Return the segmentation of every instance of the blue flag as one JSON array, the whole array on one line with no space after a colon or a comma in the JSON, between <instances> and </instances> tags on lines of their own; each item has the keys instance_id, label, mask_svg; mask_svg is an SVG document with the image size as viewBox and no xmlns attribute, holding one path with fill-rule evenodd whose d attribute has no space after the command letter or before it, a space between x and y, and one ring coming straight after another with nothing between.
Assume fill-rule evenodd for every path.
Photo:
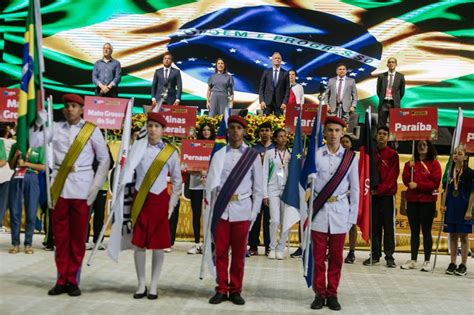
<instances>
[{"instance_id":1,"label":"blue flag","mask_svg":"<svg viewBox=\"0 0 474 315\"><path fill-rule=\"evenodd\" d=\"M316 163L316 148L323 146L322 145L322 137L320 116L322 111L320 109L315 116L311 135L306 157L300 177L300 198L302 202L300 206L303 236L303 242L302 246L303 250L303 265L305 272L305 279L308 287L312 287L313 275L313 256L311 243L311 239L309 231L311 228L311 224L308 217L308 207L311 207L304 198L306 193L308 178L311 174L315 174L317 172ZM318 142L316 147L316 137ZM319 126L319 132L317 131Z\"/></svg>"},{"instance_id":2,"label":"blue flag","mask_svg":"<svg viewBox=\"0 0 474 315\"><path fill-rule=\"evenodd\" d=\"M303 148L302 142L301 119L301 112L298 118L296 128L293 148L291 158L289 165L287 181L281 198L281 201L293 208L298 209L300 205L299 190L300 175L302 166Z\"/></svg>"}]
</instances>

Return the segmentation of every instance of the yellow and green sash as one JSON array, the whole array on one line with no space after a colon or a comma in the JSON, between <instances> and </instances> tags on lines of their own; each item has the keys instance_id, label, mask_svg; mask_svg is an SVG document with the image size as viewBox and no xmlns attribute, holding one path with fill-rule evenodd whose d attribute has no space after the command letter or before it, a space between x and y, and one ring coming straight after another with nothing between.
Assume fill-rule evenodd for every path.
<instances>
[{"instance_id":1,"label":"yellow and green sash","mask_svg":"<svg viewBox=\"0 0 474 315\"><path fill-rule=\"evenodd\" d=\"M131 214L131 221L133 226L136 222L138 217L145 202L147 196L151 188L161 172L166 163L176 149L171 144L166 144L159 154L158 153L147 172L143 180L139 190L137 194L133 203Z\"/></svg>"},{"instance_id":2,"label":"yellow and green sash","mask_svg":"<svg viewBox=\"0 0 474 315\"><path fill-rule=\"evenodd\" d=\"M66 180L73 167L75 162L93 133L96 127L93 123L86 122L77 135L74 141L67 152L61 165L55 178L51 188L51 194L53 205L53 209L56 204L60 196Z\"/></svg>"}]
</instances>

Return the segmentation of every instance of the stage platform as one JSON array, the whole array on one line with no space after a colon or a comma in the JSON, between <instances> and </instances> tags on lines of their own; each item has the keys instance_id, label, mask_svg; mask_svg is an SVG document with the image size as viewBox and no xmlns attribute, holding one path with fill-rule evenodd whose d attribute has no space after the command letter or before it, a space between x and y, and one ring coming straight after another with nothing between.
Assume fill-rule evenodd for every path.
<instances>
[{"instance_id":1,"label":"stage platform","mask_svg":"<svg viewBox=\"0 0 474 315\"><path fill-rule=\"evenodd\" d=\"M136 300L132 298L137 283L132 251L122 252L119 265L110 260L104 251L99 252L91 267L83 266L81 287L83 296L73 298L66 295L51 297L46 292L54 285L55 277L54 253L41 250L42 235L35 235L33 256L22 253L13 255L8 253L10 242L10 234L0 234L0 313L4 315L15 314L114 314L270 314L329 314L334 313L327 308L317 311L309 309L314 295L304 284L301 260L289 258L283 261L270 261L264 255L252 257L246 260L243 296L247 303L243 306L236 306L228 301L216 306L208 304L208 298L213 295L214 282L208 275L203 281L198 279L202 255L186 255L191 243L179 242L166 256L158 290L159 300ZM370 267L363 266L362 262L368 255L368 251L357 251L355 265L344 265L338 296L342 306L341 314L465 314L474 308L474 259L468 258L468 275L464 277L444 275L444 271L449 262L449 256L440 255L435 273L428 273L415 270L388 269L382 264ZM396 253L395 258L398 266L410 257L405 253ZM149 254L147 264L147 284L150 277L151 254ZM86 258L91 254L88 250Z\"/></svg>"}]
</instances>

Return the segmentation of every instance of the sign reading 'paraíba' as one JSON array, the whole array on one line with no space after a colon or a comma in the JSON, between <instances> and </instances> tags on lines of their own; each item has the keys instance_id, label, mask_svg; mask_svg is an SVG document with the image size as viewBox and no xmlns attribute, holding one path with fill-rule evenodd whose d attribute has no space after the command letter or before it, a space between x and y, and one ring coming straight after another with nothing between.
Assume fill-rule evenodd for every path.
<instances>
[{"instance_id":1,"label":"sign reading 'para\u00edba'","mask_svg":"<svg viewBox=\"0 0 474 315\"><path fill-rule=\"evenodd\" d=\"M390 120L389 127L390 131L389 140L392 141L417 140L437 140L438 136L438 118L437 107L432 107L409 109L405 109L395 108L390 110Z\"/></svg>"}]
</instances>

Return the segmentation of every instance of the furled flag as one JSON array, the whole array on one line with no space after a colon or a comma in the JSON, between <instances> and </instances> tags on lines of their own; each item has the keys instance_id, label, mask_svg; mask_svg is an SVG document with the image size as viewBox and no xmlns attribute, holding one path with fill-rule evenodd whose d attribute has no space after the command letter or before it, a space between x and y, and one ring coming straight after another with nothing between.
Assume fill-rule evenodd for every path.
<instances>
[{"instance_id":1,"label":"furled flag","mask_svg":"<svg viewBox=\"0 0 474 315\"><path fill-rule=\"evenodd\" d=\"M209 170L206 181L205 194L204 227L204 247L200 274L200 278L203 279L204 270L204 266L207 265L209 271L214 278L216 276L214 255L212 249L213 237L211 233L211 226L213 218L212 213L216 196L216 189L220 186L221 174L224 167L225 156L226 152L225 147L227 143L227 120L229 116L228 110L226 111L223 116L216 136L215 143L210 159Z\"/></svg>"},{"instance_id":2,"label":"furled flag","mask_svg":"<svg viewBox=\"0 0 474 315\"><path fill-rule=\"evenodd\" d=\"M38 107L38 98L37 94L38 90L42 88L40 85L40 73L44 72L44 65L42 53L42 34L40 8L39 0L30 0L29 2L26 26L24 37L22 70L19 99L17 133L17 138L18 148L25 157L29 146L28 143L28 137L29 129L34 123L37 117Z\"/></svg>"},{"instance_id":3,"label":"furled flag","mask_svg":"<svg viewBox=\"0 0 474 315\"><path fill-rule=\"evenodd\" d=\"M366 111L365 118L364 136L361 138L362 142L360 148L359 171L359 181L360 185L359 194L359 207L357 223L362 233L362 238L368 242L370 238L370 226L371 222L370 213L371 213L370 206L371 190L377 186L379 182L379 176L376 163L371 129L371 109L369 106Z\"/></svg>"},{"instance_id":4,"label":"furled flag","mask_svg":"<svg viewBox=\"0 0 474 315\"><path fill-rule=\"evenodd\" d=\"M451 150L450 151L451 153L447 163L448 167L447 166L443 175L442 182L444 184L448 182L447 180L450 175L450 169L452 165L452 159L453 153L455 148L458 147L461 141L461 134L463 122L463 111L459 106L458 110L458 114L457 119L456 126L454 130L451 146Z\"/></svg>"},{"instance_id":5,"label":"furled flag","mask_svg":"<svg viewBox=\"0 0 474 315\"><path fill-rule=\"evenodd\" d=\"M291 228L291 226L300 220L299 207L300 209L300 175L303 164L303 148L302 141L301 118L301 109L297 121L293 147L291 157L288 168L288 175L284 190L281 197L281 201L285 204L285 208L282 229L285 231Z\"/></svg>"},{"instance_id":6,"label":"furled flag","mask_svg":"<svg viewBox=\"0 0 474 315\"><path fill-rule=\"evenodd\" d=\"M125 198L125 184L123 176L123 172L127 159L129 151L131 134L132 113L133 103L133 97L128 103L124 120L122 138L120 149L117 156L112 190L113 194L112 203L112 213L114 221L112 226L112 230L107 251L110 258L117 262L118 262L119 254L124 247L122 244L123 240L123 229Z\"/></svg>"},{"instance_id":7,"label":"furled flag","mask_svg":"<svg viewBox=\"0 0 474 315\"><path fill-rule=\"evenodd\" d=\"M313 259L311 241L311 236L310 232L311 228L311 224L308 219L308 206L310 206L306 197L306 193L308 186L308 178L317 172L316 165L316 149L322 146L321 117L322 109L319 108L314 120L311 136L303 168L301 172L299 185L300 189L300 202L301 230L303 235L302 240L304 274L308 288L311 287L313 276ZM317 147L316 146L316 139L318 139Z\"/></svg>"}]
</instances>

